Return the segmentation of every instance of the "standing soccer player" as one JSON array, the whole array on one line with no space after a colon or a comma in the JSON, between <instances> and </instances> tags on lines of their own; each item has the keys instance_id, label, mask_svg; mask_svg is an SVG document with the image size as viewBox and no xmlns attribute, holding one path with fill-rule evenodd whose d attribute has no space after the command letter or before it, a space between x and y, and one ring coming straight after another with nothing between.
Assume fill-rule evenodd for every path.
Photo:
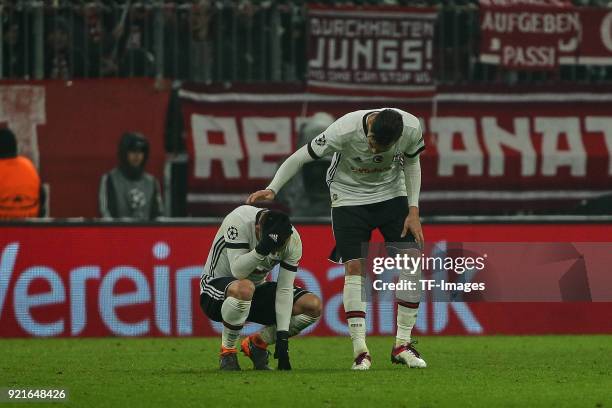
<instances>
[{"instance_id":1,"label":"standing soccer player","mask_svg":"<svg viewBox=\"0 0 612 408\"><path fill-rule=\"evenodd\" d=\"M273 200L283 186L305 163L333 154L326 180L330 189L332 208L332 224L336 245L330 260L345 264L345 277L343 300L349 330L353 345L354 360L352 368L358 370L368 370L371 365L371 357L366 342L366 303L362 295L365 278L364 273L365 265L361 244L369 242L372 230L379 228L386 242L415 242L422 247L424 239L420 222L418 202L421 183L421 173L419 155L425 148L420 123L416 117L398 109L384 108L373 110L360 110L346 114L331 125L321 134L291 155L279 168L273 180L266 189L255 192L248 197L247 204L262 200ZM416 321L421 293L403 291L395 293L398 303L396 340L391 353L391 362L421 368L427 365L411 343L411 331ZM400 279L408 280L420 278L420 271L416 271L416 275L408 276L406 272L400 272Z\"/></svg>"},{"instance_id":2,"label":"standing soccer player","mask_svg":"<svg viewBox=\"0 0 612 408\"><path fill-rule=\"evenodd\" d=\"M298 232L293 228L287 215L281 212L244 205L233 210L223 221L210 249L200 282L200 304L203 311L210 319L224 324L220 357L220 369L225 370L240 370L237 357L237 345L240 332L246 320L267 326L261 332L245 338L240 345L242 350L252 361L256 370L269 370L267 345L276 343L275 352L279 369L289 370L288 338L297 334L317 321L321 312L321 301L317 296L293 284L302 252L302 244ZM267 276L276 265L280 265L277 282L266 281Z\"/></svg>"}]
</instances>

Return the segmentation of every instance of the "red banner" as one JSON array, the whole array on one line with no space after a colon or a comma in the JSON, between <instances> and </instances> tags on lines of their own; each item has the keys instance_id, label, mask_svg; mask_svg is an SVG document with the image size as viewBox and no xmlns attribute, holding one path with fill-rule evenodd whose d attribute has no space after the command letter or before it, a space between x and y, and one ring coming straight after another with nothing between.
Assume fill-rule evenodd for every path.
<instances>
[{"instance_id":1,"label":"red banner","mask_svg":"<svg viewBox=\"0 0 612 408\"><path fill-rule=\"evenodd\" d=\"M101 175L117 165L117 145L122 132L137 131L145 134L151 144L147 171L159 177L163 174L163 133L169 92L154 89L153 80L131 78L99 80L4 82L0 86L0 125L10 126L18 137L21 153L30 157L38 165L42 180L50 185L50 217L98 217L97 200Z\"/></svg>"},{"instance_id":2,"label":"red banner","mask_svg":"<svg viewBox=\"0 0 612 408\"><path fill-rule=\"evenodd\" d=\"M222 327L208 320L199 309L199 277L204 260L216 231L216 226L126 227L112 226L41 226L27 227L3 227L0 236L0 337L56 336L69 337L94 336L170 336L217 335ZM612 303L502 303L424 302L415 330L420 334L501 334L612 333ZM304 254L298 275L299 283L321 297L324 304L323 318L310 332L316 335L343 335L347 333L342 304L343 267L325 261L333 242L330 225L297 226L303 241ZM470 240L476 242L548 241L605 242L612 236L612 225L429 225L424 228L429 242ZM393 302L377 300L368 306L368 332L373 335L390 335L395 331ZM256 330L256 326L248 324L245 332Z\"/></svg>"},{"instance_id":3,"label":"red banner","mask_svg":"<svg viewBox=\"0 0 612 408\"><path fill-rule=\"evenodd\" d=\"M430 93L434 91L433 70L433 49L434 27L437 16L437 9L392 7L384 8L326 8L309 6L308 15L308 85L312 91L349 93L361 92L379 94L421 94Z\"/></svg>"},{"instance_id":4,"label":"red banner","mask_svg":"<svg viewBox=\"0 0 612 408\"><path fill-rule=\"evenodd\" d=\"M485 63L497 64L510 69L535 70L550 70L564 64L610 65L612 61L612 10L600 7L585 7L575 8L570 3L561 1L480 0L480 27L481 31L480 60Z\"/></svg>"},{"instance_id":5,"label":"red banner","mask_svg":"<svg viewBox=\"0 0 612 408\"><path fill-rule=\"evenodd\" d=\"M581 40L576 50L569 55L560 58L560 64L567 64L604 65L612 65L612 10L608 8L595 7L579 8L582 31L581 34Z\"/></svg>"},{"instance_id":6,"label":"red banner","mask_svg":"<svg viewBox=\"0 0 612 408\"><path fill-rule=\"evenodd\" d=\"M243 202L249 192L265 187L276 171L278 162L293 152L297 131L308 117L319 111L327 112L337 118L352 110L390 106L403 109L421 118L425 134L426 149L421 160L423 178L422 207L425 214L475 212L481 210L503 213L520 209L524 211L566 211L574 209L581 201L612 192L612 116L609 110L612 95L575 93L557 94L438 94L433 101L407 101L403 99L366 99L290 93L201 93L183 89L181 93L189 146L190 168L188 201L191 214L208 215L215 214L222 215L231 207Z\"/></svg>"},{"instance_id":7,"label":"red banner","mask_svg":"<svg viewBox=\"0 0 612 408\"><path fill-rule=\"evenodd\" d=\"M528 3L521 1L511 1L501 5L485 0L480 2L480 19L481 41L480 60L485 63L497 64L507 68L516 69L550 70L558 67L560 55L565 55L576 49L581 26L578 10L564 5Z\"/></svg>"}]
</instances>

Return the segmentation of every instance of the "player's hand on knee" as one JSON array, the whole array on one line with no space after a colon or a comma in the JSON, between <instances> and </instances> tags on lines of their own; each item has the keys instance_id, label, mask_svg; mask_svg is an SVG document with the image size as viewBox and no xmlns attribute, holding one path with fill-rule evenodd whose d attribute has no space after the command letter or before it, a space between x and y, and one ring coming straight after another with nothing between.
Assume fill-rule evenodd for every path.
<instances>
[{"instance_id":1,"label":"player's hand on knee","mask_svg":"<svg viewBox=\"0 0 612 408\"><path fill-rule=\"evenodd\" d=\"M401 237L405 237L408 232L411 232L420 248L423 248L424 244L424 237L420 220L419 216L411 213L406 217Z\"/></svg>"},{"instance_id":2,"label":"player's hand on knee","mask_svg":"<svg viewBox=\"0 0 612 408\"><path fill-rule=\"evenodd\" d=\"M266 189L264 190L260 190L250 194L246 201L246 204L252 204L259 201L270 201L274 200L275 196L275 194L272 190Z\"/></svg>"},{"instance_id":3,"label":"player's hand on knee","mask_svg":"<svg viewBox=\"0 0 612 408\"><path fill-rule=\"evenodd\" d=\"M287 331L278 331L277 334L275 349L274 358L278 360L278 370L291 370L291 365L289 360L288 345L288 340L289 336Z\"/></svg>"}]
</instances>

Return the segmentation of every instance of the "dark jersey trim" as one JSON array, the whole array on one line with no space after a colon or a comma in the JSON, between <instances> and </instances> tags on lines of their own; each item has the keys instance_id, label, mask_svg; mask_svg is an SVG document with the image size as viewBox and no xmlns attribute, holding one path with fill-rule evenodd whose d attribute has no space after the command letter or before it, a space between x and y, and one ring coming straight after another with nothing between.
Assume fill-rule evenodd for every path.
<instances>
[{"instance_id":1,"label":"dark jersey trim","mask_svg":"<svg viewBox=\"0 0 612 408\"><path fill-rule=\"evenodd\" d=\"M404 153L406 157L411 158L415 157L417 155L423 151L425 150L425 145L424 145L420 147L415 153L411 154Z\"/></svg>"},{"instance_id":2,"label":"dark jersey trim","mask_svg":"<svg viewBox=\"0 0 612 408\"><path fill-rule=\"evenodd\" d=\"M307 145L308 152L311 157L316 160L320 159L321 157L316 154L313 149L311 145L314 140L313 138Z\"/></svg>"},{"instance_id":3,"label":"dark jersey trim","mask_svg":"<svg viewBox=\"0 0 612 408\"><path fill-rule=\"evenodd\" d=\"M233 249L250 249L250 247L248 243L234 243L226 242L226 248Z\"/></svg>"},{"instance_id":4,"label":"dark jersey trim","mask_svg":"<svg viewBox=\"0 0 612 408\"><path fill-rule=\"evenodd\" d=\"M280 262L280 267L284 268L285 269L293 272L297 272L298 268L297 266L291 265L283 261Z\"/></svg>"}]
</instances>

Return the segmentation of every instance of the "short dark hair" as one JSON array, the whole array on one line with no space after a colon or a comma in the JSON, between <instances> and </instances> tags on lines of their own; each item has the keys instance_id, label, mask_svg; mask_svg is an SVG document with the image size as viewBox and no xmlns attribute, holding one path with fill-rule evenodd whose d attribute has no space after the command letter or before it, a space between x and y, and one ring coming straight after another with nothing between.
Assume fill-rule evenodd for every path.
<instances>
[{"instance_id":1,"label":"short dark hair","mask_svg":"<svg viewBox=\"0 0 612 408\"><path fill-rule=\"evenodd\" d=\"M374 139L377 144L383 146L388 146L396 142L403 132L403 123L401 114L395 110L389 109L385 109L377 114L370 129Z\"/></svg>"}]
</instances>

